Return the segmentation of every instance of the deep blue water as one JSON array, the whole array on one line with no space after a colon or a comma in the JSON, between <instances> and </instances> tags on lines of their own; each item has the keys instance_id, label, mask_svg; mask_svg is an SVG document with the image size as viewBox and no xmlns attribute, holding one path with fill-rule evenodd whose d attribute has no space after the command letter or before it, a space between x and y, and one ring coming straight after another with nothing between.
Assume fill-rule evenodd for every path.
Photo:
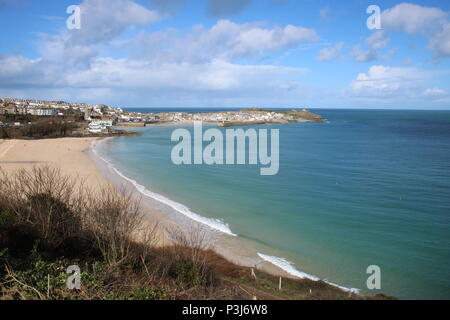
<instances>
[{"instance_id":1,"label":"deep blue water","mask_svg":"<svg viewBox=\"0 0 450 320\"><path fill-rule=\"evenodd\" d=\"M366 289L366 268L370 265L379 265L382 273L382 292L402 298L450 298L450 111L322 110L315 110L328 119L329 123L259 126L254 128L278 128L280 132L280 170L277 176L260 176L258 166L174 166L169 157L174 144L169 140L174 127L150 127L139 129L144 135L140 137L122 137L109 141L102 152L122 171L148 188L186 205L194 212L206 217L222 219L239 236L252 242L267 254L285 258L294 263L297 269L348 287L360 288L364 293L378 293ZM171 111L204 112L206 109L171 109ZM147 113L167 110L144 109Z\"/></svg>"}]
</instances>

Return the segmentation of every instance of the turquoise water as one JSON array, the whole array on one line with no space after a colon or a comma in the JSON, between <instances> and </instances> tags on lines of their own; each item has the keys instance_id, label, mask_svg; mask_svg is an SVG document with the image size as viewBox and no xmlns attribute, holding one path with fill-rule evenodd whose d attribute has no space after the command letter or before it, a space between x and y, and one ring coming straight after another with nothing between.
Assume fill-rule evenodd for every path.
<instances>
[{"instance_id":1,"label":"turquoise water","mask_svg":"<svg viewBox=\"0 0 450 320\"><path fill-rule=\"evenodd\" d=\"M174 143L169 140L174 127L150 127L137 129L144 134L139 137L123 137L108 141L101 151L125 174L148 188L187 206L194 212L206 217L221 219L233 232L255 244L260 252L284 258L292 262L297 269L347 287L359 288L363 293L379 293L366 289L366 270L369 265L379 265L382 273L381 292L403 298L450 298L450 111L316 110L330 121L322 124L298 124L259 126L254 128L278 128L280 132L280 170L277 176L260 176L257 166L174 166L169 158Z\"/></svg>"}]
</instances>

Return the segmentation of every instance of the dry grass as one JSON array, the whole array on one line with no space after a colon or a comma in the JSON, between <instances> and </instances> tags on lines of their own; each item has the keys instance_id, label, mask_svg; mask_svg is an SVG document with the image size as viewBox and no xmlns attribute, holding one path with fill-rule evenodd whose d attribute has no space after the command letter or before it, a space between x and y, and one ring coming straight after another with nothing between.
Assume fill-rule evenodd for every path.
<instances>
[{"instance_id":1,"label":"dry grass","mask_svg":"<svg viewBox=\"0 0 450 320\"><path fill-rule=\"evenodd\" d=\"M87 241L93 244L95 248L99 250L108 264L119 264L129 258L132 245L132 235L139 231L141 215L138 203L132 199L131 195L121 192L110 186L103 188L99 192L95 192L85 187L81 181L62 175L60 170L46 166L41 166L26 170L21 170L8 177L4 172L0 172L0 211L18 224L33 230L41 245L47 248L56 249L73 240ZM152 239L152 234L148 233L146 237L148 244Z\"/></svg>"},{"instance_id":2,"label":"dry grass","mask_svg":"<svg viewBox=\"0 0 450 320\"><path fill-rule=\"evenodd\" d=\"M46 167L34 167L31 171L21 170L9 178L4 173L0 179L0 190L2 190L0 200L0 208L14 215L18 222L34 229L43 243L43 245L55 248L59 246L68 239L73 238L78 236L80 232L82 223L79 205L80 201L76 182L60 174L59 170ZM78 184L78 188L82 190L82 185Z\"/></svg>"},{"instance_id":3,"label":"dry grass","mask_svg":"<svg viewBox=\"0 0 450 320\"><path fill-rule=\"evenodd\" d=\"M130 194L109 186L96 193L86 188L82 182L62 175L60 171L46 166L42 166L18 172L12 175L0 174L0 299L228 299L272 299L283 298L348 299L347 294L323 283L316 283L294 280L285 282L286 292L276 292L278 278L259 272L257 282L252 277L249 269L233 264L214 252L206 233L202 228L186 230L176 228L166 231L173 243L163 247L155 245L157 225L143 230L142 215L139 204ZM81 291L71 291L66 288L64 281L67 277L65 270L71 264L78 264L83 271ZM309 289L314 288L314 296L308 296Z\"/></svg>"},{"instance_id":4,"label":"dry grass","mask_svg":"<svg viewBox=\"0 0 450 320\"><path fill-rule=\"evenodd\" d=\"M139 228L140 222L142 215L139 209L139 205L133 201L131 194L117 192L115 188L111 186L101 190L99 194L89 196L86 200L86 205L83 209L83 217L87 228L91 233L97 247L101 252L106 262L111 265L118 265L130 258L130 254L132 243L131 237Z\"/></svg>"}]
</instances>

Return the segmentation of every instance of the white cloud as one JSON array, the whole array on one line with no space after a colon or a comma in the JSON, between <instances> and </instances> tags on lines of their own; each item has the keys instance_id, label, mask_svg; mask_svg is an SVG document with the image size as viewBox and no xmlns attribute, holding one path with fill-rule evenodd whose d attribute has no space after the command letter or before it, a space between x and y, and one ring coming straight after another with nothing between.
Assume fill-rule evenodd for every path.
<instances>
[{"instance_id":1,"label":"white cloud","mask_svg":"<svg viewBox=\"0 0 450 320\"><path fill-rule=\"evenodd\" d=\"M51 35L47 34L40 34L41 40L38 45L41 54L43 58L54 62L64 64L66 68L77 67L87 68L92 58L98 54L97 50L98 46L104 44L108 45L111 40L117 37L130 27L137 26L145 26L155 22L160 19L159 14L135 3L133 0L85 0L80 4L81 12L81 29L77 30L71 30L63 29L59 33Z\"/></svg>"},{"instance_id":2,"label":"white cloud","mask_svg":"<svg viewBox=\"0 0 450 320\"><path fill-rule=\"evenodd\" d=\"M336 46L321 49L318 56L317 55L316 60L321 61L329 61L338 59L341 55L342 47L343 49L344 43L340 42L335 45Z\"/></svg>"},{"instance_id":3,"label":"white cloud","mask_svg":"<svg viewBox=\"0 0 450 320\"><path fill-rule=\"evenodd\" d=\"M302 75L305 71L304 69L272 66L268 65L249 65L245 66L234 64L220 60L214 60L210 62L201 64L175 63L156 64L151 62L137 60L98 58L92 65L91 69L78 72L67 76L67 85L73 87L87 86L92 87L119 88L126 89L141 88L150 90L155 89L177 89L198 91L207 90L238 90L253 88L256 84L261 85L261 79L267 79L269 75L275 82L289 75L296 76Z\"/></svg>"},{"instance_id":4,"label":"white cloud","mask_svg":"<svg viewBox=\"0 0 450 320\"><path fill-rule=\"evenodd\" d=\"M392 108L393 106L405 108L418 107L424 107L447 106L450 101L450 95L442 88L429 86L429 82L440 76L444 76L446 72L431 70L427 70L410 67L392 67L381 65L370 66L367 72L359 73L356 78L351 84L350 89L343 92L344 96L349 103L353 102L355 106L363 106Z\"/></svg>"},{"instance_id":5,"label":"white cloud","mask_svg":"<svg viewBox=\"0 0 450 320\"><path fill-rule=\"evenodd\" d=\"M116 59L99 56L95 45L73 45L67 48L68 38L66 33L43 37L42 49L43 57L35 60L19 57L0 57L0 88L9 92L15 88L25 88L29 92L36 92L33 88L40 87L39 95L48 94L57 99L56 95L73 95L77 91L80 97L92 94L90 99L97 98L101 101L118 103L125 99L132 104L148 104L157 103L161 105L172 102L182 96L201 101L205 100L210 101L231 101L244 104L247 100L270 99L281 96L291 95L301 87L299 80L307 70L303 69L268 65L240 65L232 60L245 57L262 57L318 38L314 30L293 26L265 28L258 24L237 24L227 20L222 20L208 29L198 25L183 36L173 29L153 33L141 32L134 40L122 42L119 46L132 48L133 54L129 57ZM117 44L114 39L104 44L110 47ZM54 87L60 88L59 94L54 92Z\"/></svg>"},{"instance_id":6,"label":"white cloud","mask_svg":"<svg viewBox=\"0 0 450 320\"><path fill-rule=\"evenodd\" d=\"M352 53L355 61L360 62L365 62L374 61L379 59L379 51L387 46L388 39L386 33L394 31L404 32L410 35L420 35L426 38L428 42L428 48L434 52L437 58L450 57L450 28L449 13L439 8L427 7L410 3L401 3L391 8L387 9L382 12L381 20L383 31L376 31L369 37L365 39L365 43L368 48L367 50L362 49L361 45L354 46Z\"/></svg>"},{"instance_id":7,"label":"white cloud","mask_svg":"<svg viewBox=\"0 0 450 320\"><path fill-rule=\"evenodd\" d=\"M409 3L401 3L392 8L383 11L382 16L382 27L389 31L402 31L411 35L419 34L425 37L429 43L428 48L434 52L437 58L450 57L450 28L449 13L438 8L426 7Z\"/></svg>"},{"instance_id":8,"label":"white cloud","mask_svg":"<svg viewBox=\"0 0 450 320\"><path fill-rule=\"evenodd\" d=\"M430 39L429 46L430 49L436 52L438 57L449 57L450 55L450 23L448 23L443 27L442 31L437 33Z\"/></svg>"},{"instance_id":9,"label":"white cloud","mask_svg":"<svg viewBox=\"0 0 450 320\"><path fill-rule=\"evenodd\" d=\"M30 59L19 56L7 56L1 57L0 55L0 86L3 88L11 88L18 87L26 89L32 87L44 87L50 85L57 86L60 80L59 75L61 72L61 68L41 58L35 59Z\"/></svg>"},{"instance_id":10,"label":"white cloud","mask_svg":"<svg viewBox=\"0 0 450 320\"><path fill-rule=\"evenodd\" d=\"M440 88L435 87L433 88L428 88L424 90L423 94L425 97L436 98L442 98L442 97L447 95L447 92L444 90Z\"/></svg>"},{"instance_id":11,"label":"white cloud","mask_svg":"<svg viewBox=\"0 0 450 320\"><path fill-rule=\"evenodd\" d=\"M315 31L311 29L289 25L283 28L277 27L270 29L262 28L246 24L241 25L233 23L229 21L220 21L217 25L212 28L210 35L217 40L221 38L227 42L228 51L227 56L234 57L249 56L273 52L282 49L296 46L303 42L317 41L319 39Z\"/></svg>"},{"instance_id":12,"label":"white cloud","mask_svg":"<svg viewBox=\"0 0 450 320\"><path fill-rule=\"evenodd\" d=\"M225 20L220 20L208 30L202 26L196 26L186 35L179 36L176 30L167 30L152 33L142 32L135 40L130 43L135 55L162 61L183 61L196 62L209 61L215 58L229 61L240 58L264 57L288 48L293 48L303 43L316 41L320 38L313 29L290 25L283 27L265 28L257 23L248 23L240 24Z\"/></svg>"},{"instance_id":13,"label":"white cloud","mask_svg":"<svg viewBox=\"0 0 450 320\"><path fill-rule=\"evenodd\" d=\"M387 36L386 36L385 32L381 31L375 31L369 37L365 39L365 43L368 48L367 50L361 49L361 45L356 45L353 47L352 54L354 61L359 62L368 62L377 60L379 57L379 51L387 46L388 40Z\"/></svg>"},{"instance_id":14,"label":"white cloud","mask_svg":"<svg viewBox=\"0 0 450 320\"><path fill-rule=\"evenodd\" d=\"M427 79L431 76L430 72L425 71L414 68L398 67L391 67L380 65L376 65L370 67L367 73L360 73L352 84L352 88L355 94L362 96L369 96L381 98L391 98L393 95L406 96L416 95L419 90L424 87Z\"/></svg>"},{"instance_id":15,"label":"white cloud","mask_svg":"<svg viewBox=\"0 0 450 320\"><path fill-rule=\"evenodd\" d=\"M229 103L235 106L261 102L276 101L282 96L294 95L299 98L300 80L307 70L303 69L266 65L241 65L216 59L206 63L197 64L187 63L157 63L141 60L103 58L94 58L89 69L67 72L63 69L47 69L42 60L15 59L7 58L5 60L0 59L0 93L14 92L16 96L23 96L23 92L34 93L36 97L68 100L72 95L77 102L82 97L88 101L96 101L105 103L135 105L176 105L182 103L186 105L211 105L217 103L223 105Z\"/></svg>"},{"instance_id":16,"label":"white cloud","mask_svg":"<svg viewBox=\"0 0 450 320\"><path fill-rule=\"evenodd\" d=\"M315 30L293 25L283 26L271 26L261 23L237 23L227 20L220 20L211 27L195 26L188 30L167 29L155 32L146 31L145 27L161 18L159 14L144 7L131 0L85 0L82 4L82 28L81 32L64 30L52 35L46 34L41 35L40 47L41 57L33 59L20 56L0 56L0 95L37 98L131 105L182 105L189 106L210 105L233 106L283 104L290 103L294 106L301 104L319 105L327 91L327 98L334 99L333 92L327 88L317 91L313 88L306 88L303 81L307 69L278 66L261 59L310 43L315 46L319 38ZM420 69L373 66L366 73L361 73L351 85L352 97L373 97L380 99L414 97L436 101L449 96L443 89L426 85L431 73ZM365 48L357 45L353 51L355 60L370 61L378 58L378 52L387 46L388 39L385 32L377 31L364 40ZM447 52L448 34L446 28L442 28L430 42L430 47L437 52ZM345 43L337 43L330 47L320 50L317 60L322 61L338 59ZM137 27L131 39L120 38L126 29ZM110 54L115 50L121 50L119 55Z\"/></svg>"},{"instance_id":17,"label":"white cloud","mask_svg":"<svg viewBox=\"0 0 450 320\"><path fill-rule=\"evenodd\" d=\"M119 35L128 28L132 26L144 26L157 21L160 19L160 15L154 11L152 11L138 4L131 0L85 0L81 5L81 29L71 32L70 40L76 44L80 44L84 45L97 43L110 40Z\"/></svg>"},{"instance_id":18,"label":"white cloud","mask_svg":"<svg viewBox=\"0 0 450 320\"><path fill-rule=\"evenodd\" d=\"M366 45L375 50L381 49L387 46L388 40L388 39L383 31L377 31L373 33L372 34L372 35L365 40Z\"/></svg>"},{"instance_id":19,"label":"white cloud","mask_svg":"<svg viewBox=\"0 0 450 320\"><path fill-rule=\"evenodd\" d=\"M362 50L360 45L355 45L352 50L352 54L354 61L359 62L368 62L376 60L378 56L377 57L377 52L373 50Z\"/></svg>"},{"instance_id":20,"label":"white cloud","mask_svg":"<svg viewBox=\"0 0 450 320\"><path fill-rule=\"evenodd\" d=\"M388 29L400 30L410 34L414 34L422 32L430 28L434 27L438 24L444 22L447 18L449 14L438 8L431 8L409 3L401 3L392 8L383 11L381 20L383 28Z\"/></svg>"}]
</instances>

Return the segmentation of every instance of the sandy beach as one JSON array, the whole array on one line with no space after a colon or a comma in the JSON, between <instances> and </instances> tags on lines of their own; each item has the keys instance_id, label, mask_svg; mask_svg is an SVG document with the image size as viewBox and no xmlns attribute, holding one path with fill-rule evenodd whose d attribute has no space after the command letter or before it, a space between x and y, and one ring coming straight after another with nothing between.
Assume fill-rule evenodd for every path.
<instances>
[{"instance_id":1,"label":"sandy beach","mask_svg":"<svg viewBox=\"0 0 450 320\"><path fill-rule=\"evenodd\" d=\"M29 169L37 165L47 165L60 169L62 173L76 179L80 179L86 186L91 187L95 190L112 184L118 188L125 188L126 192L131 192L140 201L140 205L144 215L143 227L149 229L156 225L158 226L155 236L158 245L166 245L171 242L167 230L174 230L178 229L187 232L196 228L196 224L184 217L169 215L156 201L152 201L149 197L143 197L132 183L125 179L94 152L92 145L99 142L99 138L61 138L57 139L25 140L0 140L0 169L9 174L21 169ZM260 268L270 273L290 277L287 273L271 264L261 261L254 250L241 245L237 237L218 236L213 233L210 242L214 244L213 249L231 261L240 265Z\"/></svg>"},{"instance_id":2,"label":"sandy beach","mask_svg":"<svg viewBox=\"0 0 450 320\"><path fill-rule=\"evenodd\" d=\"M60 138L58 139L22 140L0 140L0 169L7 174L12 174L21 169L30 169L34 166L45 165L61 170L62 174L66 175L83 182L85 186L94 190L98 190L111 184L112 181L108 180L99 170L98 166L85 152L90 149L92 142L98 140L98 138ZM163 216L143 204L141 204L145 219L142 223L150 229L155 223L161 226L165 224L162 222ZM168 242L161 229L157 231L157 242L161 245Z\"/></svg>"},{"instance_id":3,"label":"sandy beach","mask_svg":"<svg viewBox=\"0 0 450 320\"><path fill-rule=\"evenodd\" d=\"M59 168L63 174L80 179L90 187L98 187L105 186L109 183L102 174L100 174L92 160L84 153L96 138L62 138L60 139L22 140L0 140L0 167L8 174L21 169L31 168L36 165L47 165Z\"/></svg>"}]
</instances>

